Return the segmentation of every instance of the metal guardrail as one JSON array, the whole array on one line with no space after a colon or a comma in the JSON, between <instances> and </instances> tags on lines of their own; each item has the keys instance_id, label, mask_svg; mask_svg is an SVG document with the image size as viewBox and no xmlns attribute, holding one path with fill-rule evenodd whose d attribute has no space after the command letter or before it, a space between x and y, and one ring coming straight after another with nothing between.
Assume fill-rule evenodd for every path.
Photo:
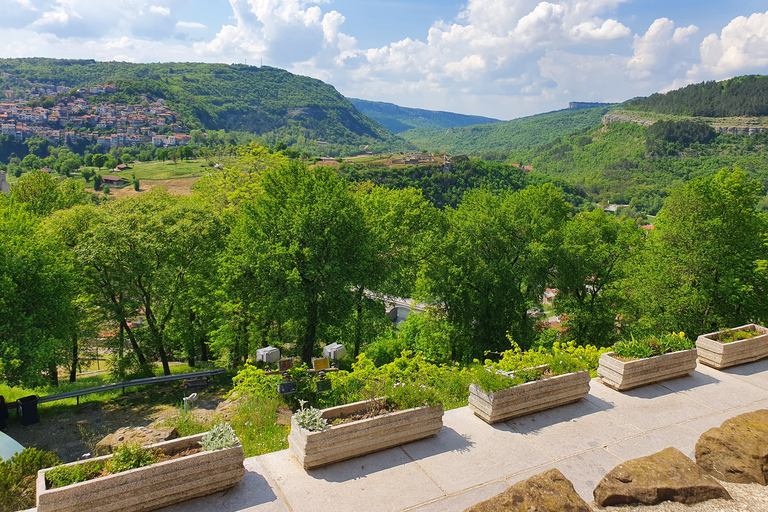
<instances>
[{"instance_id":1,"label":"metal guardrail","mask_svg":"<svg viewBox=\"0 0 768 512\"><path fill-rule=\"evenodd\" d=\"M121 389L125 392L125 388L143 385L156 384L167 382L220 375L226 372L222 369L217 369L183 374L146 378L138 379L79 390L44 396L38 398L38 404L72 398L76 398L79 406L79 397L92 394ZM9 408L14 403L8 403Z\"/></svg>"}]
</instances>

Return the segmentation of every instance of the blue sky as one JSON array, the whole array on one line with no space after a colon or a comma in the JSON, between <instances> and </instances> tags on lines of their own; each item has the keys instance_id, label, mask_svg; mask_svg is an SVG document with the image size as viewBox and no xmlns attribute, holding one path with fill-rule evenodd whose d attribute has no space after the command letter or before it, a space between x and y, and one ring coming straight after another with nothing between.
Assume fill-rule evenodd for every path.
<instances>
[{"instance_id":1,"label":"blue sky","mask_svg":"<svg viewBox=\"0 0 768 512\"><path fill-rule=\"evenodd\" d=\"M620 101L707 80L718 80L745 74L768 74L768 6L765 1L657 0L415 0L204 0L0 0L1 57L39 56L146 62L172 61L233 62L270 65L327 81L347 96L396 103L400 105L509 119L564 108L571 101Z\"/></svg>"}]
</instances>

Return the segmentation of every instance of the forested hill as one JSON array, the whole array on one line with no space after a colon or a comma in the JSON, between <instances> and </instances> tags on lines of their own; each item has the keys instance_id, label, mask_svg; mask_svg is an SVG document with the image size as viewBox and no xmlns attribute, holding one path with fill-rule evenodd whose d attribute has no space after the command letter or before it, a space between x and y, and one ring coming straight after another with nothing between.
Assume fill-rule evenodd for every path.
<instances>
[{"instance_id":1,"label":"forested hill","mask_svg":"<svg viewBox=\"0 0 768 512\"><path fill-rule=\"evenodd\" d=\"M565 136L586 128L590 128L601 124L603 116L613 107L604 107L579 110L566 109L492 124L437 130L415 129L398 134L418 148L452 154L476 154L507 153L511 150L527 149L552 142L559 137Z\"/></svg>"},{"instance_id":2,"label":"forested hill","mask_svg":"<svg viewBox=\"0 0 768 512\"><path fill-rule=\"evenodd\" d=\"M644 110L665 114L705 117L764 116L768 115L768 76L751 75L738 77L720 82L711 81L692 85L663 94L658 93L645 98L635 99L628 103L629 108Z\"/></svg>"},{"instance_id":3,"label":"forested hill","mask_svg":"<svg viewBox=\"0 0 768 512\"><path fill-rule=\"evenodd\" d=\"M391 131L396 134L413 129L440 130L456 127L496 123L501 120L480 116L466 115L454 113L403 107L390 103L369 101L360 99L349 98L353 105L360 111L378 122Z\"/></svg>"},{"instance_id":4,"label":"forested hill","mask_svg":"<svg viewBox=\"0 0 768 512\"><path fill-rule=\"evenodd\" d=\"M105 96L104 100L127 101L136 100L141 93L165 99L182 116L179 122L185 130L197 128L234 130L259 134L266 143L282 142L303 145L322 141L343 145L381 145L389 147L397 143L396 138L381 125L361 113L333 87L318 80L293 74L276 68L239 65L188 63L167 63L137 64L121 62L99 62L92 60L29 59L0 59L0 85L7 91L18 84L18 79L36 83L74 87L115 84L118 93Z\"/></svg>"}]
</instances>

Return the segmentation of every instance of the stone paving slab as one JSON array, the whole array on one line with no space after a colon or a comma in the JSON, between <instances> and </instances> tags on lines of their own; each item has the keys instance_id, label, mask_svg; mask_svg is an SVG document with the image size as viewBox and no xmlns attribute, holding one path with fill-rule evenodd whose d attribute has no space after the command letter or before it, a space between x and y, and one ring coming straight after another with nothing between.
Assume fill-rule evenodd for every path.
<instances>
[{"instance_id":1,"label":"stone paving slab","mask_svg":"<svg viewBox=\"0 0 768 512\"><path fill-rule=\"evenodd\" d=\"M443 430L432 438L406 445L402 447L416 462L420 468L434 480L447 495L522 471L533 465L546 464L554 459L504 423L493 425L487 424L471 412L467 406L445 412Z\"/></svg>"},{"instance_id":2,"label":"stone paving slab","mask_svg":"<svg viewBox=\"0 0 768 512\"><path fill-rule=\"evenodd\" d=\"M587 400L624 420L643 431L647 432L672 425L684 421L712 414L716 410L698 403L680 394L658 384L649 385L623 392L614 391L600 383L597 379L593 379Z\"/></svg>"},{"instance_id":3,"label":"stone paving slab","mask_svg":"<svg viewBox=\"0 0 768 512\"><path fill-rule=\"evenodd\" d=\"M576 453L587 451L615 441L639 436L642 431L618 417L586 400L513 420L507 421L507 425L555 459L565 458ZM573 435L575 432L589 432L591 435Z\"/></svg>"},{"instance_id":4,"label":"stone paving slab","mask_svg":"<svg viewBox=\"0 0 768 512\"><path fill-rule=\"evenodd\" d=\"M606 450L623 460L628 460L652 454L669 447L675 447L692 459L695 458L695 445L699 436L677 425L650 432L642 435L607 445Z\"/></svg>"},{"instance_id":5,"label":"stone paving slab","mask_svg":"<svg viewBox=\"0 0 768 512\"><path fill-rule=\"evenodd\" d=\"M566 478L572 482L577 493L588 503L593 501L593 490L605 475L623 461L604 449L599 448L554 462L513 476L507 479L507 483L511 485L553 468L560 470Z\"/></svg>"},{"instance_id":6,"label":"stone paving slab","mask_svg":"<svg viewBox=\"0 0 768 512\"><path fill-rule=\"evenodd\" d=\"M261 456L261 460L293 512L336 512L343 511L394 512L418 505L446 495L399 447L316 469L304 470L294 455L288 449Z\"/></svg>"},{"instance_id":7,"label":"stone paving slab","mask_svg":"<svg viewBox=\"0 0 768 512\"><path fill-rule=\"evenodd\" d=\"M454 495L446 497L437 501L412 509L408 512L462 512L468 508L478 503L489 499L503 492L509 487L505 481L498 481Z\"/></svg>"},{"instance_id":8,"label":"stone paving slab","mask_svg":"<svg viewBox=\"0 0 768 512\"><path fill-rule=\"evenodd\" d=\"M383 512L458 512L502 492L507 486L551 468L558 468L573 484L578 493L589 502L594 488L603 476L622 461L650 454L673 445L690 456L700 434L730 418L749 411L768 408L768 361L764 360L720 371L701 365L689 376L624 392L613 391L593 378L588 398L573 404L493 425L486 424L466 407L445 412L443 429L432 438L306 472L288 450L246 459L246 478L232 490L164 509L165 512L197 511L234 512L332 512L345 511Z\"/></svg>"}]
</instances>

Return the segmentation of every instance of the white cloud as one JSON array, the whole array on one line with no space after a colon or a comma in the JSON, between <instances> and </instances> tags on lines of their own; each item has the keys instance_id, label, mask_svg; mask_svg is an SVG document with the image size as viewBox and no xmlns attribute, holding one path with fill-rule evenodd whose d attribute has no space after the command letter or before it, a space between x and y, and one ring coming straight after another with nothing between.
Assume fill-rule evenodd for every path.
<instances>
[{"instance_id":1,"label":"white cloud","mask_svg":"<svg viewBox=\"0 0 768 512\"><path fill-rule=\"evenodd\" d=\"M180 21L179 20L176 24L177 29L178 28L201 29L205 29L208 28L204 24L196 22Z\"/></svg>"},{"instance_id":2,"label":"white cloud","mask_svg":"<svg viewBox=\"0 0 768 512\"><path fill-rule=\"evenodd\" d=\"M700 47L701 63L693 66L689 74L689 79L693 81L707 79L720 79L745 74L760 72L765 73L768 66L768 12L752 14L748 17L740 16L734 19L726 26L722 30L720 35L710 34L703 40Z\"/></svg>"},{"instance_id":3,"label":"white cloud","mask_svg":"<svg viewBox=\"0 0 768 512\"><path fill-rule=\"evenodd\" d=\"M149 13L158 15L163 16L170 16L171 12L170 8L162 6L152 5L150 5L148 11L149 9Z\"/></svg>"},{"instance_id":4,"label":"white cloud","mask_svg":"<svg viewBox=\"0 0 768 512\"><path fill-rule=\"evenodd\" d=\"M693 25L686 27L675 29L673 21L667 18L661 18L654 21L643 36L636 35L633 44L634 54L627 64L631 76L636 79L652 79L657 81L661 78L668 78L670 82L674 77L680 75L681 71L690 67L693 54L689 36L697 31L697 27Z\"/></svg>"}]
</instances>

